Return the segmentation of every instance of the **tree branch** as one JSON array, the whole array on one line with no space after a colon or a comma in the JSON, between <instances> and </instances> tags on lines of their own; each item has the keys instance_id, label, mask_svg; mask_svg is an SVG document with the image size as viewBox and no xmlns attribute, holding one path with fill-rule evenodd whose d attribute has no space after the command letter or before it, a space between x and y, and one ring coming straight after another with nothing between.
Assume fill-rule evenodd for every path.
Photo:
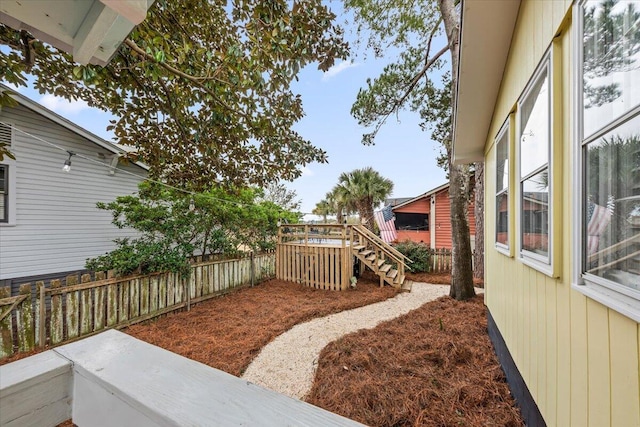
<instances>
[{"instance_id":1,"label":"tree branch","mask_svg":"<svg viewBox=\"0 0 640 427\"><path fill-rule=\"evenodd\" d=\"M206 80L206 78L199 78L185 73L164 62L157 61L155 57L139 47L133 40L126 38L124 44L137 53L157 64L168 71L193 83L198 87L214 98L218 104L230 111L238 114L247 119L249 118L244 112L235 110L230 106L218 97L216 93L202 84L202 80ZM226 82L215 79L216 81L231 86Z\"/></svg>"},{"instance_id":2,"label":"tree branch","mask_svg":"<svg viewBox=\"0 0 640 427\"><path fill-rule=\"evenodd\" d=\"M446 45L430 59L426 63L424 66L412 80L406 90L404 94L400 99L396 101L395 107L399 107L406 99L422 77L423 77L431 66L445 53L449 50L449 46Z\"/></svg>"}]
</instances>

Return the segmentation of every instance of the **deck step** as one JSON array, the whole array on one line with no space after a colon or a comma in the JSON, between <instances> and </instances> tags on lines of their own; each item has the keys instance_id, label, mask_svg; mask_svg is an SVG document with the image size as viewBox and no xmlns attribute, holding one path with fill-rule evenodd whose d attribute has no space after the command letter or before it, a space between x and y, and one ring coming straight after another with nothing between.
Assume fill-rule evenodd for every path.
<instances>
[{"instance_id":1,"label":"deck step","mask_svg":"<svg viewBox=\"0 0 640 427\"><path fill-rule=\"evenodd\" d=\"M377 261L377 266L379 267L385 263L385 259L382 258Z\"/></svg>"},{"instance_id":2,"label":"deck step","mask_svg":"<svg viewBox=\"0 0 640 427\"><path fill-rule=\"evenodd\" d=\"M365 250L360 252L360 255L365 257L373 253L373 251L371 250Z\"/></svg>"},{"instance_id":3,"label":"deck step","mask_svg":"<svg viewBox=\"0 0 640 427\"><path fill-rule=\"evenodd\" d=\"M397 276L398 272L398 270L394 269L392 270L391 270L387 273L387 277L393 279Z\"/></svg>"},{"instance_id":4,"label":"deck step","mask_svg":"<svg viewBox=\"0 0 640 427\"><path fill-rule=\"evenodd\" d=\"M398 285L403 285L405 281L405 275L401 275L396 278L395 283L400 284ZM408 280L407 282L409 282Z\"/></svg>"},{"instance_id":5,"label":"deck step","mask_svg":"<svg viewBox=\"0 0 640 427\"><path fill-rule=\"evenodd\" d=\"M391 265L390 264L386 264L381 267L380 266L379 272L385 273L389 271L391 269Z\"/></svg>"},{"instance_id":6,"label":"deck step","mask_svg":"<svg viewBox=\"0 0 640 427\"><path fill-rule=\"evenodd\" d=\"M353 246L353 250L357 252L359 252L361 250L366 248L366 246L364 245L355 245L357 246Z\"/></svg>"},{"instance_id":7,"label":"deck step","mask_svg":"<svg viewBox=\"0 0 640 427\"><path fill-rule=\"evenodd\" d=\"M375 261L377 257L375 256L377 255L374 254L367 256L366 259L371 262Z\"/></svg>"},{"instance_id":8,"label":"deck step","mask_svg":"<svg viewBox=\"0 0 640 427\"><path fill-rule=\"evenodd\" d=\"M413 283L411 280L407 280L402 284L401 289L404 292L411 292Z\"/></svg>"}]
</instances>

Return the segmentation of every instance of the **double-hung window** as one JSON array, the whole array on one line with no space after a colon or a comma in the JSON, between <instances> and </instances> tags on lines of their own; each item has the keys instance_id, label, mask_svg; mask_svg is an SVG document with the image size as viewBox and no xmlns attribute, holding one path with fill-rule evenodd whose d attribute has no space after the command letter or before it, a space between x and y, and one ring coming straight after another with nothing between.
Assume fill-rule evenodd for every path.
<instances>
[{"instance_id":1,"label":"double-hung window","mask_svg":"<svg viewBox=\"0 0 640 427\"><path fill-rule=\"evenodd\" d=\"M633 1L612 2L603 0L589 0L581 3L578 8L581 71L578 75L578 86L580 162L582 189L579 212L580 222L581 279L598 292L620 298L627 302L640 300L640 4ZM640 317L640 312L632 315Z\"/></svg>"},{"instance_id":2,"label":"double-hung window","mask_svg":"<svg viewBox=\"0 0 640 427\"><path fill-rule=\"evenodd\" d=\"M499 132L496 141L496 188L495 207L496 211L495 238L496 247L505 251L509 250L509 208L510 204L509 195L509 181L510 177L509 170L509 120L507 120Z\"/></svg>"},{"instance_id":3,"label":"double-hung window","mask_svg":"<svg viewBox=\"0 0 640 427\"><path fill-rule=\"evenodd\" d=\"M4 223L8 222L9 195L8 184L8 166L6 165L0 164L0 223Z\"/></svg>"},{"instance_id":4,"label":"double-hung window","mask_svg":"<svg viewBox=\"0 0 640 427\"><path fill-rule=\"evenodd\" d=\"M9 223L11 202L10 198L12 195L9 186L10 182L9 178L10 168L8 164L0 164L0 224L5 224ZM12 144L12 129L10 125L2 122L0 122L0 145L6 149L10 149ZM4 161L9 162L6 156Z\"/></svg>"},{"instance_id":5,"label":"double-hung window","mask_svg":"<svg viewBox=\"0 0 640 427\"><path fill-rule=\"evenodd\" d=\"M551 185L552 181L550 162L552 142L551 121L552 114L551 107L551 56L547 53L518 103L518 167L519 187L518 191L519 241L520 258L525 262L549 274L551 273L552 225Z\"/></svg>"}]
</instances>

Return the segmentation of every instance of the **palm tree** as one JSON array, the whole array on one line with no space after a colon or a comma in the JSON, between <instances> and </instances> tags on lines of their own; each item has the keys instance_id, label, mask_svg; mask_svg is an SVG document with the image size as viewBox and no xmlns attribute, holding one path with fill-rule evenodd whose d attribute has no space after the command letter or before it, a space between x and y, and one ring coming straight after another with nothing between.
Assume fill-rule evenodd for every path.
<instances>
[{"instance_id":1,"label":"palm tree","mask_svg":"<svg viewBox=\"0 0 640 427\"><path fill-rule=\"evenodd\" d=\"M334 192L346 208L350 208L358 212L362 224L372 231L374 228L374 207L384 201L391 193L393 189L393 181L383 177L371 167L361 168L348 173L342 173L339 177L337 186L334 188Z\"/></svg>"},{"instance_id":2,"label":"palm tree","mask_svg":"<svg viewBox=\"0 0 640 427\"><path fill-rule=\"evenodd\" d=\"M329 203L326 199L322 199L320 202L316 203L316 205L312 211L313 214L324 217L323 218L323 222L327 224L327 216L333 213L331 209L331 207Z\"/></svg>"}]
</instances>

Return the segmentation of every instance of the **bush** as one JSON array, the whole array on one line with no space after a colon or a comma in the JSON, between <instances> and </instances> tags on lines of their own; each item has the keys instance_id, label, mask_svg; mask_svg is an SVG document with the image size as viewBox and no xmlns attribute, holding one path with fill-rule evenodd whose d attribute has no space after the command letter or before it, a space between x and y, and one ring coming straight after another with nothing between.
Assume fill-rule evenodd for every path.
<instances>
[{"instance_id":1,"label":"bush","mask_svg":"<svg viewBox=\"0 0 640 427\"><path fill-rule=\"evenodd\" d=\"M418 243L408 240L396 244L395 248L413 262L407 263L413 273L430 272L430 247L424 243Z\"/></svg>"},{"instance_id":2,"label":"bush","mask_svg":"<svg viewBox=\"0 0 640 427\"><path fill-rule=\"evenodd\" d=\"M190 269L189 258L193 250L192 245L175 245L162 241L132 240L126 239L116 239L117 248L110 252L92 259L87 259L85 268L96 271L103 271L114 270L117 275L140 274L146 274L169 271L179 273L185 277L189 277Z\"/></svg>"}]
</instances>

